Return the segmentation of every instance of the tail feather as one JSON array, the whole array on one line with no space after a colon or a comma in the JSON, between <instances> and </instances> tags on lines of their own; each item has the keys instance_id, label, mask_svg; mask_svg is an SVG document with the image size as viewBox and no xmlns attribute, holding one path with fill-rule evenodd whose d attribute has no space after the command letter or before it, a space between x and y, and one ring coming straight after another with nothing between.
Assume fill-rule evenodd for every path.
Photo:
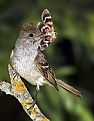
<instances>
[{"instance_id":1,"label":"tail feather","mask_svg":"<svg viewBox=\"0 0 94 121\"><path fill-rule=\"evenodd\" d=\"M79 91L75 89L71 86L62 81L58 79L55 81L57 81L57 85L63 88L74 95L80 97L82 97L81 92L79 92Z\"/></svg>"}]
</instances>

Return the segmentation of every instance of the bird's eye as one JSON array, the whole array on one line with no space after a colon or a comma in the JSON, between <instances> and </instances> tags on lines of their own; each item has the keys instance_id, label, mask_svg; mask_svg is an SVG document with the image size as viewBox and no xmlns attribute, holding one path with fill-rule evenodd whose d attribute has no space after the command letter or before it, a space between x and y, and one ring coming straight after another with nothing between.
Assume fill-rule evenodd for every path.
<instances>
[{"instance_id":1,"label":"bird's eye","mask_svg":"<svg viewBox=\"0 0 94 121\"><path fill-rule=\"evenodd\" d=\"M32 33L28 35L31 37L33 37L35 35Z\"/></svg>"}]
</instances>

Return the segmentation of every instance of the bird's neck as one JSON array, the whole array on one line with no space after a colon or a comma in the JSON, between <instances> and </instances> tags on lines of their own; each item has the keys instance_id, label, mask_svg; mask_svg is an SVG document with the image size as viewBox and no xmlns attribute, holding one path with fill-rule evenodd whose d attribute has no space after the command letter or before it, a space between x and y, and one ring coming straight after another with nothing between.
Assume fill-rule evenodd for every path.
<instances>
[{"instance_id":1,"label":"bird's neck","mask_svg":"<svg viewBox=\"0 0 94 121\"><path fill-rule=\"evenodd\" d=\"M23 58L27 57L32 58L33 61L36 57L38 53L38 49L40 42L35 42L37 43L26 43L21 45L19 44L18 46L18 42L15 46L15 55L18 55L16 56L20 58L20 55L22 57L23 55Z\"/></svg>"}]
</instances>

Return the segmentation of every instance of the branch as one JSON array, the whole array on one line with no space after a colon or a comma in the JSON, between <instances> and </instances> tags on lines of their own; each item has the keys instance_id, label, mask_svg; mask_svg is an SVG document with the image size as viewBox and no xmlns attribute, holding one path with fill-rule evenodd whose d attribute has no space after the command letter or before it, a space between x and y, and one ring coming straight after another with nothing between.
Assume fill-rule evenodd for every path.
<instances>
[{"instance_id":1,"label":"branch","mask_svg":"<svg viewBox=\"0 0 94 121\"><path fill-rule=\"evenodd\" d=\"M0 90L6 92L4 93L9 94L13 96L18 99L18 100L21 104L23 108L30 118L34 121L51 121L45 117L40 110L36 104L34 104L34 101L31 96L26 87L22 81L19 75L12 69L10 65L8 65L9 74L10 76L11 84L0 80Z\"/></svg>"}]
</instances>

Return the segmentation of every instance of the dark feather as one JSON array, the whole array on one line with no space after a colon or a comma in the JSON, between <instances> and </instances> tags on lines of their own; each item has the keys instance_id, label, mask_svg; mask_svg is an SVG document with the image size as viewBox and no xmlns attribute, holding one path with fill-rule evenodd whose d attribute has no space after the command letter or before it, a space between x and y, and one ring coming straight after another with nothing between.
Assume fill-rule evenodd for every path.
<instances>
[{"instance_id":1,"label":"dark feather","mask_svg":"<svg viewBox=\"0 0 94 121\"><path fill-rule=\"evenodd\" d=\"M58 90L57 84L55 78L55 76L51 68L50 68L48 63L46 59L45 58L44 54L39 50L38 49L38 54L35 60L35 63L38 69L41 73L46 79L50 84L51 84Z\"/></svg>"}]
</instances>

